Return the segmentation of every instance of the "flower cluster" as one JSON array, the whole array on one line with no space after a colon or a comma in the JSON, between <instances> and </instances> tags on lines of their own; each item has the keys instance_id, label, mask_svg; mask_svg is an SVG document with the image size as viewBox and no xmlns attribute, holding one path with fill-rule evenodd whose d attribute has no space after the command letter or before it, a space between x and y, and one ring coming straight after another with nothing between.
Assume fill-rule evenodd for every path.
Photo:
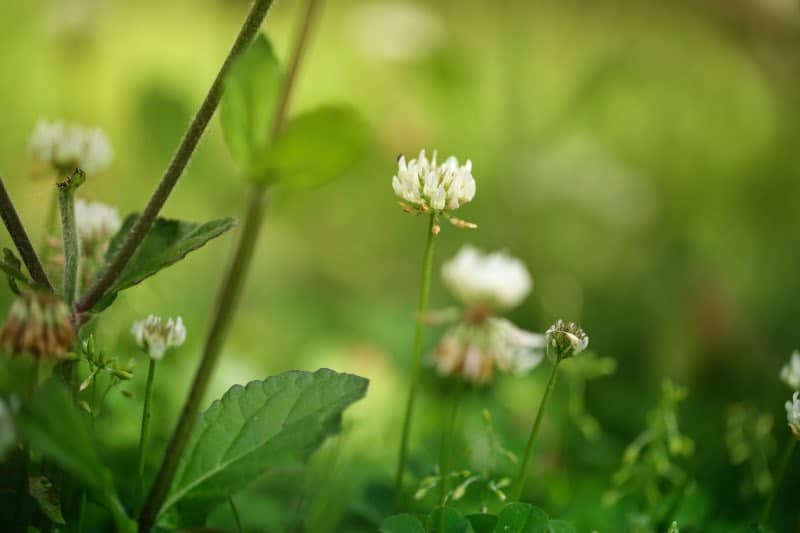
<instances>
[{"instance_id":1,"label":"flower cluster","mask_svg":"<svg viewBox=\"0 0 800 533\"><path fill-rule=\"evenodd\" d=\"M404 155L398 158L398 171L392 180L392 186L395 193L402 200L401 205L407 212L422 213L434 212L444 214L455 226L471 228L477 225L450 216L448 212L457 209L475 198L476 184L472 174L472 164L469 160L462 166L455 157L448 157L443 164L437 165L437 155L435 151L431 160L427 158L425 150L421 150L417 159L412 159L407 162Z\"/></svg>"},{"instance_id":2,"label":"flower cluster","mask_svg":"<svg viewBox=\"0 0 800 533\"><path fill-rule=\"evenodd\" d=\"M785 405L787 413L787 421L790 428L794 435L800 440L800 392L795 392L791 401L787 401Z\"/></svg>"},{"instance_id":3,"label":"flower cluster","mask_svg":"<svg viewBox=\"0 0 800 533\"><path fill-rule=\"evenodd\" d=\"M524 373L537 366L542 361L545 342L542 335L520 329L508 320L493 316L496 312L506 310L519 304L531 290L532 282L527 270L520 260L500 252L484 254L472 247L465 247L450 261L443 265L442 276L453 295L464 307L456 324L446 332L434 353L437 372L445 376L458 375L466 381L478 385L489 383L494 377L495 367L502 371L513 373Z\"/></svg>"},{"instance_id":4,"label":"flower cluster","mask_svg":"<svg viewBox=\"0 0 800 533\"><path fill-rule=\"evenodd\" d=\"M107 137L98 127L86 127L75 124L65 125L62 121L51 122L41 119L36 125L29 142L30 151L34 157L50 166L57 171L63 173L71 171L77 166L90 174L101 172L107 168L112 158L113 154L110 142Z\"/></svg>"},{"instance_id":5,"label":"flower cluster","mask_svg":"<svg viewBox=\"0 0 800 533\"><path fill-rule=\"evenodd\" d=\"M7 351L14 355L28 353L37 357L57 357L66 355L72 348L75 340L75 332L70 316L70 311L65 302L58 297L48 292L23 292L13 302L5 322L0 332L0 345Z\"/></svg>"},{"instance_id":6,"label":"flower cluster","mask_svg":"<svg viewBox=\"0 0 800 533\"><path fill-rule=\"evenodd\" d=\"M792 354L789 362L781 368L780 379L793 390L800 391L800 351L795 350Z\"/></svg>"},{"instance_id":7,"label":"flower cluster","mask_svg":"<svg viewBox=\"0 0 800 533\"><path fill-rule=\"evenodd\" d=\"M566 324L563 320L559 320L546 330L545 334L548 356L556 361L576 355L588 348L589 338L582 329L572 322Z\"/></svg>"},{"instance_id":8,"label":"flower cluster","mask_svg":"<svg viewBox=\"0 0 800 533\"><path fill-rule=\"evenodd\" d=\"M186 338L186 330L181 317L170 318L163 322L161 317L150 315L144 320L138 321L133 324L131 331L138 345L153 359L161 360L168 349L182 345Z\"/></svg>"},{"instance_id":9,"label":"flower cluster","mask_svg":"<svg viewBox=\"0 0 800 533\"><path fill-rule=\"evenodd\" d=\"M93 250L102 249L116 232L120 229L121 223L118 210L114 207L98 202L89 202L83 199L76 199L75 204L75 214L77 229L85 255L92 255Z\"/></svg>"}]
</instances>

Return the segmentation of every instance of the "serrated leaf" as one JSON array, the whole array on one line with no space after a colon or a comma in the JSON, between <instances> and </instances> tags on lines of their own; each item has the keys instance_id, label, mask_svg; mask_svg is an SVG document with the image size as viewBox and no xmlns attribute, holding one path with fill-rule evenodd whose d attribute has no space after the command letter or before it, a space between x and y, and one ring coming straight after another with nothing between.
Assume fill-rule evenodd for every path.
<instances>
[{"instance_id":1,"label":"serrated leaf","mask_svg":"<svg viewBox=\"0 0 800 533\"><path fill-rule=\"evenodd\" d=\"M276 142L270 154L265 175L272 177L287 186L297 188L308 188L321 185L338 177L354 164L362 155L369 143L371 135L369 127L356 111L346 107L326 106L300 115L290 120L284 132Z\"/></svg>"},{"instance_id":2,"label":"serrated leaf","mask_svg":"<svg viewBox=\"0 0 800 533\"><path fill-rule=\"evenodd\" d=\"M189 253L201 247L214 238L226 232L235 225L235 221L229 218L214 220L203 224L169 219L158 218L125 268L101 301L94 307L94 311L100 311L109 305L119 292L137 284L161 270L181 260ZM113 237L106 255L106 261L111 261L138 217L135 212L127 217L118 233Z\"/></svg>"},{"instance_id":3,"label":"serrated leaf","mask_svg":"<svg viewBox=\"0 0 800 533\"><path fill-rule=\"evenodd\" d=\"M281 70L270 43L264 35L260 35L245 53L240 56L232 66L226 79L224 91L220 105L220 118L224 138L234 160L247 175L254 176L263 169L271 143L271 124L280 88L282 76Z\"/></svg>"},{"instance_id":4,"label":"serrated leaf","mask_svg":"<svg viewBox=\"0 0 800 533\"><path fill-rule=\"evenodd\" d=\"M497 523L495 527L495 533L549 533L549 519L546 513L540 509L529 504L523 503L511 503L503 508L499 514Z\"/></svg>"},{"instance_id":5,"label":"serrated leaf","mask_svg":"<svg viewBox=\"0 0 800 533\"><path fill-rule=\"evenodd\" d=\"M45 476L35 476L28 479L28 486L29 494L34 498L43 514L52 522L61 525L66 525L61 509L61 504L58 494L54 489L52 484Z\"/></svg>"},{"instance_id":6,"label":"serrated leaf","mask_svg":"<svg viewBox=\"0 0 800 533\"><path fill-rule=\"evenodd\" d=\"M440 533L475 533L468 519L457 510L451 507L442 507L436 509L428 516L427 525L428 531Z\"/></svg>"},{"instance_id":7,"label":"serrated leaf","mask_svg":"<svg viewBox=\"0 0 800 533\"><path fill-rule=\"evenodd\" d=\"M308 458L328 436L339 431L342 410L365 395L369 381L358 376L321 369L315 372L292 371L260 381L254 381L245 386L234 386L210 406L198 423L182 458L169 496L163 510L176 506L185 524L200 524L208 513L235 492L264 475L281 469L302 467Z\"/></svg>"},{"instance_id":8,"label":"serrated leaf","mask_svg":"<svg viewBox=\"0 0 800 533\"><path fill-rule=\"evenodd\" d=\"M484 513L478 513L474 514L465 515L469 521L475 533L493 533L495 529L498 520L497 516Z\"/></svg>"},{"instance_id":9,"label":"serrated leaf","mask_svg":"<svg viewBox=\"0 0 800 533\"><path fill-rule=\"evenodd\" d=\"M400 514L398 515L390 516L383 521L379 529L380 533L425 533L425 530L422 524L418 518L410 514Z\"/></svg>"}]
</instances>

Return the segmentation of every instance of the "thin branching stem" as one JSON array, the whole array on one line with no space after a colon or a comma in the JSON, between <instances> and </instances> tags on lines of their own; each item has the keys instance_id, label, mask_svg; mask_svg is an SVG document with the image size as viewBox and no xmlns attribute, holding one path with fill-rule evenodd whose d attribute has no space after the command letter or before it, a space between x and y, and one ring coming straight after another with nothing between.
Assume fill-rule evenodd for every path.
<instances>
[{"instance_id":1,"label":"thin branching stem","mask_svg":"<svg viewBox=\"0 0 800 533\"><path fill-rule=\"evenodd\" d=\"M431 214L427 231L427 239L421 275L422 279L420 291L415 333L413 344L410 377L410 385L402 429L395 483L395 493L396 505L400 504L403 480L407 458L409 437L420 371L424 325L422 321L422 317L427 309L429 295L435 238L436 234L434 230L437 223L436 214Z\"/></svg>"},{"instance_id":2,"label":"thin branching stem","mask_svg":"<svg viewBox=\"0 0 800 533\"><path fill-rule=\"evenodd\" d=\"M232 63L250 44L258 32L267 12L272 4L272 0L256 0L225 60L195 116L191 122L156 189L115 255L97 279L87 290L76 303L75 310L77 314L88 312L105 294L121 273L149 231L178 181L190 159L214 113L222 96L224 79Z\"/></svg>"},{"instance_id":3,"label":"thin branching stem","mask_svg":"<svg viewBox=\"0 0 800 533\"><path fill-rule=\"evenodd\" d=\"M151 416L151 411L152 391L155 378L155 374L157 361L151 357L149 363L140 430L140 434L137 467L137 474L135 490L135 498L138 506L141 497L144 475L145 457L145 453L147 445L149 430L149 424Z\"/></svg>"},{"instance_id":4,"label":"thin branching stem","mask_svg":"<svg viewBox=\"0 0 800 533\"><path fill-rule=\"evenodd\" d=\"M266 209L266 189L262 184L252 185L239 237L230 264L218 293L217 303L200 362L163 461L139 518L139 531L150 531L161 509L173 480L178 464L198 415L200 405L206 391L237 309L240 298L253 257ZM319 5L319 0L309 0L307 7L277 104L271 129L272 139L278 138L284 127L292 92L303 55Z\"/></svg>"},{"instance_id":5,"label":"thin branching stem","mask_svg":"<svg viewBox=\"0 0 800 533\"><path fill-rule=\"evenodd\" d=\"M14 244L34 282L52 292L53 288L47 276L40 260L35 250L19 217L2 179L0 177L0 215L11 238Z\"/></svg>"}]
</instances>

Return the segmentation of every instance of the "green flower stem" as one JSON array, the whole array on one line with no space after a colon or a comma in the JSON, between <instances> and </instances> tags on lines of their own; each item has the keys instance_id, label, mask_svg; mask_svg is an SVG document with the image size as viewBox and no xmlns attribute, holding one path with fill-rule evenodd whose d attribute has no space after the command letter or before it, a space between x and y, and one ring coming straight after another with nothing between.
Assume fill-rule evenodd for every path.
<instances>
[{"instance_id":1,"label":"green flower stem","mask_svg":"<svg viewBox=\"0 0 800 533\"><path fill-rule=\"evenodd\" d=\"M78 168L74 173L63 181L58 183L58 194L65 262L63 280L63 298L69 306L73 304L77 295L80 273L80 243L76 225L74 202L74 192L85 180L85 174Z\"/></svg>"},{"instance_id":2,"label":"green flower stem","mask_svg":"<svg viewBox=\"0 0 800 533\"><path fill-rule=\"evenodd\" d=\"M75 304L75 312L79 314L89 311L104 295L121 273L149 231L178 181L216 110L223 92L223 85L227 72L234 61L249 45L257 34L273 0L256 0L253 5L240 31L200 107L187 130L155 191L108 266Z\"/></svg>"},{"instance_id":3,"label":"green flower stem","mask_svg":"<svg viewBox=\"0 0 800 533\"><path fill-rule=\"evenodd\" d=\"M765 526L770 515L774 502L776 496L786 472L792 455L798 443L798 438L791 434L779 461L775 475L773 484L768 497L761 512L759 523Z\"/></svg>"},{"instance_id":4,"label":"green flower stem","mask_svg":"<svg viewBox=\"0 0 800 533\"><path fill-rule=\"evenodd\" d=\"M461 378L456 378L459 380L453 386L450 393L451 404L448 418L444 422L443 427L445 428L442 435L440 454L440 471L441 479L439 495L439 507L443 507L446 502L446 497L448 489L448 473L451 467L450 457L451 458L456 426L456 422L463 394L464 383ZM444 512L439 513L439 520L438 531L443 531Z\"/></svg>"},{"instance_id":5,"label":"green flower stem","mask_svg":"<svg viewBox=\"0 0 800 533\"><path fill-rule=\"evenodd\" d=\"M152 528L169 491L181 456L190 436L198 415L199 409L237 309L239 301L253 257L266 209L264 185L253 185L250 191L248 203L241 228L240 236L218 294L218 299L200 362L171 440L153 486L149 493L139 518L139 531L148 531ZM276 139L283 130L293 88L307 41L309 37L318 6L318 0L309 0L287 73L277 105L271 130L272 138Z\"/></svg>"},{"instance_id":6,"label":"green flower stem","mask_svg":"<svg viewBox=\"0 0 800 533\"><path fill-rule=\"evenodd\" d=\"M420 291L415 333L413 344L410 378L410 385L402 429L395 483L395 494L396 502L399 506L408 451L408 445L410 430L420 371L423 334L425 329L421 318L427 308L429 296L435 237L434 228L437 222L437 214L431 214L427 231L427 240L422 269L422 281Z\"/></svg>"},{"instance_id":7,"label":"green flower stem","mask_svg":"<svg viewBox=\"0 0 800 533\"><path fill-rule=\"evenodd\" d=\"M560 359L556 359L553 364L551 372L530 433L523 458L513 492L513 501L519 501L522 495L528 470L534 444L542 422L546 405L555 383Z\"/></svg>"},{"instance_id":8,"label":"green flower stem","mask_svg":"<svg viewBox=\"0 0 800 533\"><path fill-rule=\"evenodd\" d=\"M19 217L2 179L0 177L0 215L10 236L34 282L51 291L53 288L45 272L41 262L35 250Z\"/></svg>"},{"instance_id":9,"label":"green flower stem","mask_svg":"<svg viewBox=\"0 0 800 533\"><path fill-rule=\"evenodd\" d=\"M145 392L140 431L139 447L138 452L137 474L135 490L135 500L138 505L142 492L145 461L145 452L147 444L149 429L149 423L151 416L151 412L150 407L152 399L152 392L155 375L157 360L150 358Z\"/></svg>"}]
</instances>

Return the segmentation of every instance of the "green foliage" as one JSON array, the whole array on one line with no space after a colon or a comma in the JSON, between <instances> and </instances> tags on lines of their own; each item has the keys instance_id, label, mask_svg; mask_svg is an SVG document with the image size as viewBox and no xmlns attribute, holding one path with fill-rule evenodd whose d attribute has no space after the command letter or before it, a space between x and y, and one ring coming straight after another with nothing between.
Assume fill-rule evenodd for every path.
<instances>
[{"instance_id":1,"label":"green foliage","mask_svg":"<svg viewBox=\"0 0 800 533\"><path fill-rule=\"evenodd\" d=\"M187 254L203 246L209 241L231 229L235 224L233 219L227 218L210 221L202 224L162 218L158 218L133 256L102 300L95 306L94 311L100 311L112 303L118 293L137 284L160 271L184 258ZM112 259L123 242L139 215L132 214L127 217L118 233L113 237L106 254L107 262Z\"/></svg>"},{"instance_id":2,"label":"green foliage","mask_svg":"<svg viewBox=\"0 0 800 533\"><path fill-rule=\"evenodd\" d=\"M224 92L220 105L220 119L225 140L235 162L248 177L263 178L271 145L271 124L282 78L281 70L270 43L264 35L260 35L245 53L240 56L231 68L225 82Z\"/></svg>"},{"instance_id":3,"label":"green foliage","mask_svg":"<svg viewBox=\"0 0 800 533\"><path fill-rule=\"evenodd\" d=\"M731 463L736 466L745 466L740 491L743 497L763 496L769 493L773 485L773 479L770 467L770 462L776 451L776 443L773 434L773 416L769 413L763 413L757 410L753 405L738 403L730 406L727 410L725 418L726 426L725 441Z\"/></svg>"},{"instance_id":4,"label":"green foliage","mask_svg":"<svg viewBox=\"0 0 800 533\"><path fill-rule=\"evenodd\" d=\"M457 510L451 507L442 507L434 510L427 518L426 524L428 532L447 533L474 533L470 521Z\"/></svg>"},{"instance_id":5,"label":"green foliage","mask_svg":"<svg viewBox=\"0 0 800 533\"><path fill-rule=\"evenodd\" d=\"M282 470L302 467L308 458L326 438L339 430L342 410L365 395L368 381L358 376L321 369L313 373L292 371L243 386L234 386L205 412L197 425L183 456L164 510L176 506L183 522L193 524L201 523L215 506L227 500L228 496L266 474Z\"/></svg>"},{"instance_id":6,"label":"green foliage","mask_svg":"<svg viewBox=\"0 0 800 533\"><path fill-rule=\"evenodd\" d=\"M34 498L43 514L52 522L56 524L62 525L66 524L61 509L60 499L51 482L45 476L34 476L29 478L28 484L29 494Z\"/></svg>"},{"instance_id":7,"label":"green foliage","mask_svg":"<svg viewBox=\"0 0 800 533\"><path fill-rule=\"evenodd\" d=\"M475 533L493 533L495 529L498 519L495 515L484 513L477 513L466 515Z\"/></svg>"},{"instance_id":8,"label":"green foliage","mask_svg":"<svg viewBox=\"0 0 800 533\"><path fill-rule=\"evenodd\" d=\"M486 513L479 513L464 515L453 507L437 508L427 518L425 528L417 517L409 514L394 515L384 520L380 528L381 533L415 533L419 532L440 533L575 533L573 526L562 520L550 520L547 514L537 507L524 503L512 503L505 506L497 516Z\"/></svg>"},{"instance_id":9,"label":"green foliage","mask_svg":"<svg viewBox=\"0 0 800 533\"><path fill-rule=\"evenodd\" d=\"M384 520L379 529L380 533L425 533L425 529L418 518L409 514L400 514L398 515L391 516Z\"/></svg>"},{"instance_id":10,"label":"green foliage","mask_svg":"<svg viewBox=\"0 0 800 533\"><path fill-rule=\"evenodd\" d=\"M494 531L500 532L515 533L547 533L548 529L549 519L546 513L540 509L528 504L522 503L511 503L504 508L498 516L498 522Z\"/></svg>"},{"instance_id":11,"label":"green foliage","mask_svg":"<svg viewBox=\"0 0 800 533\"><path fill-rule=\"evenodd\" d=\"M3 256L0 260L0 268L7 276L10 289L16 294L19 294L18 281L27 285L33 284L22 271L22 263L11 250L7 248L3 248Z\"/></svg>"}]
</instances>

